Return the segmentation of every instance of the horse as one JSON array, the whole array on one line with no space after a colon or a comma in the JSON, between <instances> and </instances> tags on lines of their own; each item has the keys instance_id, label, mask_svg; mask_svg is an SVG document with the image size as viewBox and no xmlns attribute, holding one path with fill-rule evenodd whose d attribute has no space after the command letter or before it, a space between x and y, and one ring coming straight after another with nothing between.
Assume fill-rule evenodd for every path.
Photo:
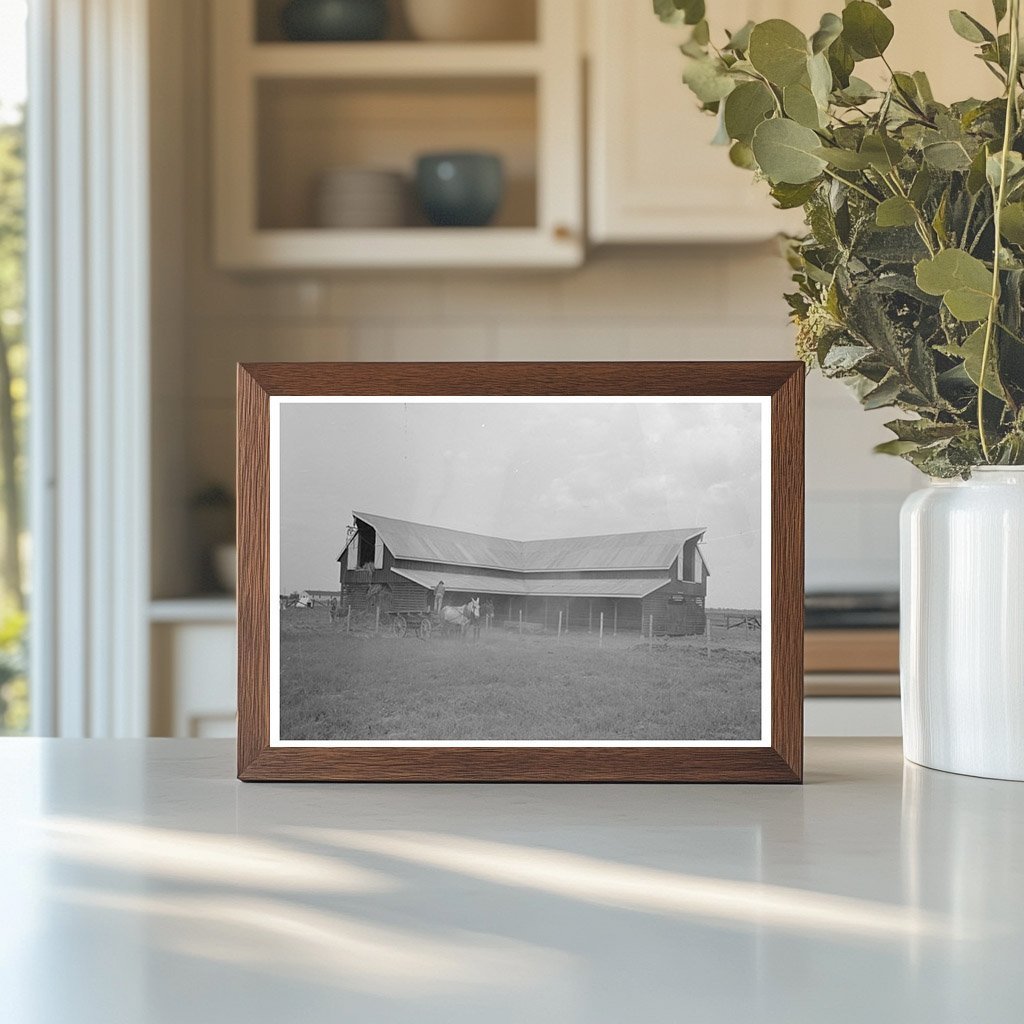
<instances>
[{"instance_id":1,"label":"horse","mask_svg":"<svg viewBox=\"0 0 1024 1024\"><path fill-rule=\"evenodd\" d=\"M491 620L494 614L494 606L490 599L479 603L479 610L472 623L474 640L479 640L481 629L481 620L489 628Z\"/></svg>"},{"instance_id":2,"label":"horse","mask_svg":"<svg viewBox=\"0 0 1024 1024\"><path fill-rule=\"evenodd\" d=\"M460 636L464 637L467 630L479 617L480 609L479 598L474 598L465 604L460 606L445 605L442 609L440 615L442 628L446 629L453 626L457 626L460 632Z\"/></svg>"}]
</instances>

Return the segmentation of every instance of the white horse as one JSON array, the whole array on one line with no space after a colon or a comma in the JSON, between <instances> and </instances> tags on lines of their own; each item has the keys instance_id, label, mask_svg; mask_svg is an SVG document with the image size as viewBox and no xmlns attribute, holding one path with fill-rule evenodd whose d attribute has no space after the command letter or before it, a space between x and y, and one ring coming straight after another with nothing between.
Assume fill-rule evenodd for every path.
<instances>
[{"instance_id":1,"label":"white horse","mask_svg":"<svg viewBox=\"0 0 1024 1024\"><path fill-rule=\"evenodd\" d=\"M460 636L464 636L470 625L479 618L480 610L480 603L479 598L474 598L462 606L444 606L441 611L441 621L444 628L453 627L459 627Z\"/></svg>"}]
</instances>

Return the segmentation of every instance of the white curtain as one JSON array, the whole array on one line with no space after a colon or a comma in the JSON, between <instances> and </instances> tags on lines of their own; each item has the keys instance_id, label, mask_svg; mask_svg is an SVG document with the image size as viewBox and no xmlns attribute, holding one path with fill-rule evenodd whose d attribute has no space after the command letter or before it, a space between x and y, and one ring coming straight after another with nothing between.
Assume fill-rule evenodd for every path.
<instances>
[{"instance_id":1,"label":"white curtain","mask_svg":"<svg viewBox=\"0 0 1024 1024\"><path fill-rule=\"evenodd\" d=\"M65 736L142 736L148 724L148 621L149 276L147 0L32 0L30 7L29 174L29 336L31 359L31 525L33 540L30 667L35 733Z\"/></svg>"}]
</instances>

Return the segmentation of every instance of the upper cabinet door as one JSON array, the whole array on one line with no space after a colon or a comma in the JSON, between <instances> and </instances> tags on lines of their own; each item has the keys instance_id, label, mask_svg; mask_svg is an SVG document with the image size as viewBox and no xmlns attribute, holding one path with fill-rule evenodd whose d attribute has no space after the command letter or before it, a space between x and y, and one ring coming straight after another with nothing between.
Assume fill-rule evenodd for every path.
<instances>
[{"instance_id":1,"label":"upper cabinet door","mask_svg":"<svg viewBox=\"0 0 1024 1024\"><path fill-rule=\"evenodd\" d=\"M714 119L700 113L690 92L681 82L684 60L677 47L688 35L688 27L662 25L653 13L650 0L588 0L589 43L589 231L592 242L707 242L767 238L781 231L801 231L800 211L776 211L767 194L767 187L730 163L726 148L710 145L716 126ZM998 83L973 56L973 47L951 31L946 8L929 0L900 0L885 12L896 25L896 35L888 55L895 68L928 71L937 98L944 101L997 94ZM844 0L707 0L713 38L720 39L725 28L737 29L749 19L786 18L810 35L817 27L821 14L829 9L841 14ZM969 0L956 4L989 25L993 20L990 0ZM858 74L876 83L888 77L880 60L859 64Z\"/></svg>"},{"instance_id":2,"label":"upper cabinet door","mask_svg":"<svg viewBox=\"0 0 1024 1024\"><path fill-rule=\"evenodd\" d=\"M392 19L391 37L367 42L298 42L285 39L279 23L280 0L218 0L210 4L212 31L213 240L218 265L229 270L370 267L571 267L583 262L584 241L581 41L578 4L565 0L504 0L507 6L520 8L527 31L507 31L502 39L449 39L465 31L456 18L442 39L413 39L399 18ZM503 171L497 207L486 227L469 226L475 217L456 202L432 217L415 184L417 163L422 155L467 151L498 155ZM438 175L465 175L464 191L493 189L476 163L450 159L439 164ZM428 180L424 188L444 188Z\"/></svg>"},{"instance_id":3,"label":"upper cabinet door","mask_svg":"<svg viewBox=\"0 0 1024 1024\"><path fill-rule=\"evenodd\" d=\"M704 242L766 239L781 231L799 229L800 216L775 210L764 184L754 182L750 173L731 165L726 147L710 145L716 130L715 119L700 112L694 98L681 81L684 60L677 47L687 38L689 27L662 25L654 14L650 0L589 0L589 229L592 242ZM817 12L800 19L796 7L822 11L822 1L710 0L708 14L714 38L749 21L775 16L793 19L805 30L817 25Z\"/></svg>"}]
</instances>

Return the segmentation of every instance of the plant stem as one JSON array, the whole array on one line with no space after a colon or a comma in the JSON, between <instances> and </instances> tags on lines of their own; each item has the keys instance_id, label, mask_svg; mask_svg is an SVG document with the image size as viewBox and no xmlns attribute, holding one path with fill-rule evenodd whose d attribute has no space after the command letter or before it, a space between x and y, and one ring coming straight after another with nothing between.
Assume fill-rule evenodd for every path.
<instances>
[{"instance_id":1,"label":"plant stem","mask_svg":"<svg viewBox=\"0 0 1024 1024\"><path fill-rule=\"evenodd\" d=\"M986 375L991 354L993 336L998 314L1001 262L1001 228L1003 207L1005 203L1008 161L1016 118L1016 94L1018 83L1019 59L1019 26L1020 0L1010 0L1009 20L1010 50L1010 70L1007 83L1006 108L998 190L995 197L993 273L988 317L986 322L978 389L978 415L979 435L986 462L991 463L992 457L984 421L984 403Z\"/></svg>"},{"instance_id":2,"label":"plant stem","mask_svg":"<svg viewBox=\"0 0 1024 1024\"><path fill-rule=\"evenodd\" d=\"M834 180L852 189L867 198L877 206L880 200L865 189L853 182L839 176L826 167L824 173Z\"/></svg>"},{"instance_id":3,"label":"plant stem","mask_svg":"<svg viewBox=\"0 0 1024 1024\"><path fill-rule=\"evenodd\" d=\"M932 243L931 229L920 210L909 198L898 176L898 172L894 168L891 175L882 175L883 179L890 184L898 196L906 200L912 208L917 222L917 232L928 250L930 255L935 257L936 251ZM941 240L936 236L935 243L942 249Z\"/></svg>"}]
</instances>

